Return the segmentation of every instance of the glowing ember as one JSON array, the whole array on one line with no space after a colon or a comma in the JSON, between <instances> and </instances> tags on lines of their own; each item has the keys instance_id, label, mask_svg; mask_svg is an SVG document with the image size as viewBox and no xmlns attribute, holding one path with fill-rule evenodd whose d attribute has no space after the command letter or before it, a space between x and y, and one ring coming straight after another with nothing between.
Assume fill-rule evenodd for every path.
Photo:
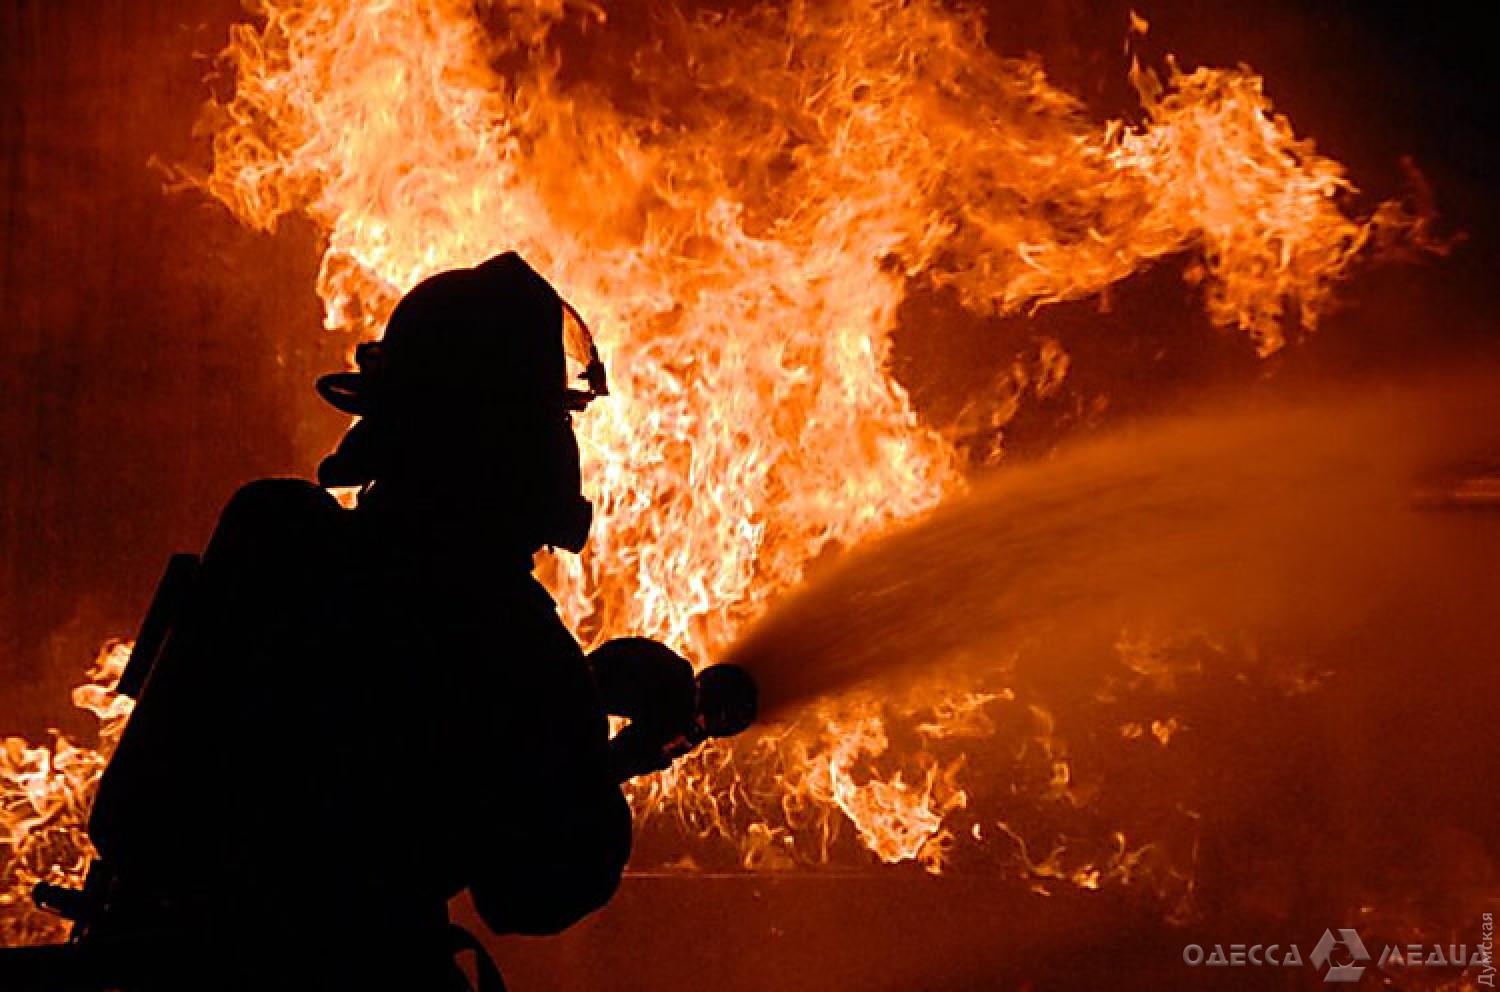
<instances>
[{"instance_id":1,"label":"glowing ember","mask_svg":"<svg viewBox=\"0 0 1500 992\"><path fill-rule=\"evenodd\" d=\"M701 663L713 659L823 552L861 543L925 512L964 485L952 447L920 422L886 366L898 307L913 286L950 286L975 314L1008 313L1096 294L1166 254L1187 253L1213 322L1242 329L1267 354L1295 327L1311 329L1353 261L1375 238L1417 223L1392 204L1365 221L1343 212L1349 181L1269 107L1259 79L1247 70L1134 71L1144 120L1097 124L1033 62L1002 59L987 47L978 15L932 1L852 0L693 17L665 12L642 48L614 35L603 8L544 0L485 5L477 18L470 0L268 0L233 34L225 55L235 95L212 110L214 166L200 183L247 224L266 230L293 213L308 216L327 237L318 287L329 327L357 339L375 335L400 294L427 274L516 248L589 317L611 369L612 396L578 423L597 524L587 553L543 566L568 622L586 643L629 633L658 637ZM690 832L731 834L749 866L826 859L845 821L883 861L917 859L935 871L954 837L944 822L965 805L960 758L937 758L934 739L988 734L983 704L1014 705L1032 732L1021 752L1044 768L1040 791L1082 803L1041 712L1005 699L1003 687L960 706L935 686L900 710L914 744L894 745L890 703L851 699L732 753L712 749L636 792L641 815L671 811ZM9 901L39 875L75 873L88 848L78 827L88 788L109 747L98 752L8 744L2 765ZM1119 836L1107 861L1082 866L1016 849L1032 875L1091 887L1130 874L1141 857ZM1166 714L1121 732L1166 748L1181 727ZM1064 376L1067 356L1050 344L1040 376ZM96 690L81 702L116 724L122 715ZM582 30L597 53L577 60L568 40Z\"/></svg>"}]
</instances>

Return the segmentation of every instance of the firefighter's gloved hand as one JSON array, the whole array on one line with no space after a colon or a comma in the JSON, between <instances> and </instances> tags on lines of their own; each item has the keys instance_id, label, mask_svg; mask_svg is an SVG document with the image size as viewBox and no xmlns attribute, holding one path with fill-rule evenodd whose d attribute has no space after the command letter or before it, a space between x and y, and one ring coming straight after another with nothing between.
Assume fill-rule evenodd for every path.
<instances>
[{"instance_id":1,"label":"firefighter's gloved hand","mask_svg":"<svg viewBox=\"0 0 1500 992\"><path fill-rule=\"evenodd\" d=\"M631 723L611 740L611 764L619 781L666 768L675 756L692 747L697 723L696 702L697 689L691 664L667 647L651 639L631 637L608 641L587 656L606 709L612 715L626 717Z\"/></svg>"},{"instance_id":2,"label":"firefighter's gloved hand","mask_svg":"<svg viewBox=\"0 0 1500 992\"><path fill-rule=\"evenodd\" d=\"M588 659L607 711L640 722L686 725L692 721L696 693L693 668L689 662L661 643L647 638L627 637L608 641L589 654Z\"/></svg>"},{"instance_id":3,"label":"firefighter's gloved hand","mask_svg":"<svg viewBox=\"0 0 1500 992\"><path fill-rule=\"evenodd\" d=\"M618 782L663 769L711 737L731 736L746 730L757 716L758 690L748 671L731 664L712 665L694 676L691 665L664 645L646 638L621 638L600 646L588 657L607 711L632 722L611 740L611 763Z\"/></svg>"}]
</instances>

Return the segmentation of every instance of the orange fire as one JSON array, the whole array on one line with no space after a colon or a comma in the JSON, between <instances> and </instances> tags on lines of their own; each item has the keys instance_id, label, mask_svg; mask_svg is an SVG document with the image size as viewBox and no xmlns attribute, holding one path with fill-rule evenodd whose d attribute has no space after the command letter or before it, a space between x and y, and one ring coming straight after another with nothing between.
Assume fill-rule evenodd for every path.
<instances>
[{"instance_id":1,"label":"orange fire","mask_svg":"<svg viewBox=\"0 0 1500 992\"><path fill-rule=\"evenodd\" d=\"M235 92L211 110L213 169L194 179L246 224L267 231L292 214L308 217L326 238L318 284L328 327L355 341L376 335L400 294L426 275L516 248L589 318L611 371L613 395L578 422L597 523L588 551L543 564L564 616L586 645L624 633L657 637L700 663L714 659L821 555L862 543L922 514L965 486L954 447L920 420L887 366L898 307L915 286L950 287L973 314L1011 314L1096 295L1161 257L1185 253L1213 323L1240 328L1267 355L1295 328L1312 329L1338 283L1371 244L1420 223L1393 203L1362 219L1346 212L1350 181L1271 109L1258 76L1245 69L1131 70L1144 110L1140 121L1097 123L1033 61L1001 58L987 45L979 13L932 0L834 0L697 16L662 10L642 43L602 5L560 0L329 0L260 0L223 55ZM936 742L989 735L982 706L1006 690L951 697L935 686L908 702L845 698L737 749L712 748L635 791L639 816L673 815L689 832L729 834L750 867L822 860L848 828L883 861L918 860L935 871L958 838L945 823L966 803L962 759ZM77 825L109 744L98 750L9 742L0 771L10 910L30 880L77 873L88 847ZM1130 874L1144 855L1122 836L1111 859L1074 863L1015 844L1027 872L1091 887ZM1017 704L1040 772L1037 793L1081 803L1043 711ZM1167 745L1176 725L1167 717L1126 731ZM114 726L124 714L95 688L82 700ZM1038 376L1065 375L1067 356L1050 346ZM117 671L124 648L113 647L93 682ZM893 746L891 718L914 730Z\"/></svg>"},{"instance_id":2,"label":"orange fire","mask_svg":"<svg viewBox=\"0 0 1500 992\"><path fill-rule=\"evenodd\" d=\"M82 747L58 734L50 745L33 746L17 736L5 738L0 753L0 905L0 944L15 944L54 941L62 935L60 920L31 907L31 892L36 883L78 884L94 852L85 829L94 789L131 711L133 701L112 691L129 660L130 644L113 640L102 647L83 684L73 690L73 704L94 714L101 722L98 748Z\"/></svg>"}]
</instances>

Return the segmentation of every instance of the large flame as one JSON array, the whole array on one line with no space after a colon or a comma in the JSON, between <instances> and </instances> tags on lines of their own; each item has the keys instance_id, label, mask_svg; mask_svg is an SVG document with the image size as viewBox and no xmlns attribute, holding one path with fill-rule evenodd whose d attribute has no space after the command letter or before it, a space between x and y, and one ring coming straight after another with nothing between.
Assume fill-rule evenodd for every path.
<instances>
[{"instance_id":1,"label":"large flame","mask_svg":"<svg viewBox=\"0 0 1500 992\"><path fill-rule=\"evenodd\" d=\"M953 285L973 310L1001 312L1094 294L1167 253L1194 252L1212 319L1244 328L1269 353L1292 321L1310 328L1373 227L1340 211L1344 173L1270 111L1258 78L1243 70L1136 75L1147 113L1144 125L1095 124L1031 62L1001 60L986 45L977 18L937 4L856 0L693 19L664 15L652 44L630 55L631 80L593 74L556 43L565 4L511 2L488 10L493 34L465 2L269 3L259 5L263 23L236 28L227 54L238 84L214 139L214 166L204 185L247 223L267 230L293 211L307 214L328 236L318 288L329 328L372 337L401 293L424 276L514 247L591 317L614 374L617 396L581 421L587 473L600 516L589 554L560 562L554 587L575 630L656 636L700 659L712 658L826 546L854 544L929 508L960 483L951 450L918 420L885 367L898 306L914 281Z\"/></svg>"},{"instance_id":2,"label":"large flame","mask_svg":"<svg viewBox=\"0 0 1500 992\"><path fill-rule=\"evenodd\" d=\"M914 287L949 286L974 314L1008 314L1097 294L1163 256L1186 253L1213 323L1240 328L1263 354L1281 347L1290 328L1312 329L1339 281L1376 236L1416 223L1393 204L1364 219L1346 212L1350 181L1271 109L1258 77L1246 69L1131 70L1144 109L1139 121L1097 123L1033 61L1000 58L986 42L979 12L929 0L828 0L695 15L660 6L644 33L633 23L644 5L601 6L552 0L260 0L223 53L234 94L212 108L213 166L197 180L246 224L267 230L294 213L309 217L327 239L317 286L329 327L355 340L375 335L401 293L428 274L517 249L590 319L612 373L613 396L579 420L586 476L599 516L588 552L544 566L567 621L587 644L626 633L658 637L701 663L713 659L821 554L863 542L925 512L965 484L950 442L922 423L887 367L898 307ZM637 791L638 812L672 809L690 830L732 834L747 865L823 858L847 823L880 859L940 865L953 837L944 820L965 804L961 758L938 758L937 739L988 734L982 704L1004 696L1002 687L953 699L936 690L907 704L848 699L737 752L715 749ZM77 749L36 750L14 743L0 768L12 866L34 858L43 825L68 825L63 874L79 863ZM1017 703L1039 795L1071 797L1067 755L1052 750L1046 713ZM1032 875L1089 885L1130 872L1140 856L1114 835L1112 860L1070 867L1015 844ZM914 729L897 749L886 721L896 707ZM1171 722L1127 731L1168 744ZM1067 361L1049 353L1044 374L1060 375Z\"/></svg>"}]
</instances>

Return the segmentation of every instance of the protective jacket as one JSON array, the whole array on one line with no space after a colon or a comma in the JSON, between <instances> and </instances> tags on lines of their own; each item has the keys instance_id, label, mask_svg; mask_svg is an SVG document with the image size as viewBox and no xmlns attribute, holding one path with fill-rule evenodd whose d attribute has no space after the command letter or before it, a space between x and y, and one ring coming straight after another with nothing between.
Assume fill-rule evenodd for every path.
<instances>
[{"instance_id":1,"label":"protective jacket","mask_svg":"<svg viewBox=\"0 0 1500 992\"><path fill-rule=\"evenodd\" d=\"M615 890L630 848L630 814L609 766L607 720L583 655L530 570L529 549L497 523L442 517L440 508L342 507L324 490L301 480L264 480L245 487L230 502L206 550L197 580L101 784L90 828L95 845L119 877L117 910L95 936L158 934L178 950L154 955L141 987L296 988L441 988L452 981L446 901L467 887L484 921L498 932L555 933L605 903Z\"/></svg>"}]
</instances>

